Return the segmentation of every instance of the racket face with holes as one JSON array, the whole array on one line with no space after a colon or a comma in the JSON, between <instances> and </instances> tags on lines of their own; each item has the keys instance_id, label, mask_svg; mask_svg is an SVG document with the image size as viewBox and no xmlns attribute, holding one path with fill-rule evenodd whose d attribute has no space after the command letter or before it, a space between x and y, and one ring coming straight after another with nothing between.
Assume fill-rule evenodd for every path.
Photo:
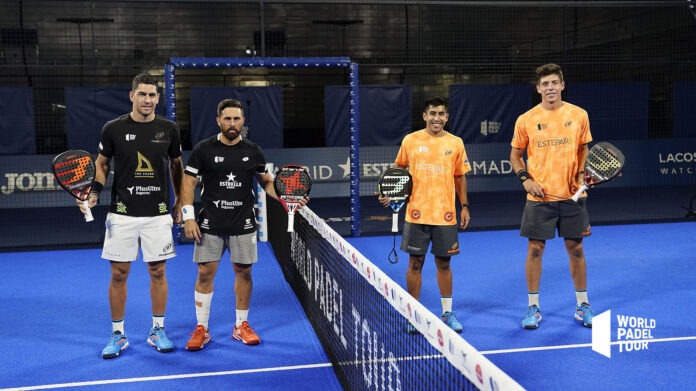
<instances>
[{"instance_id":1,"label":"racket face with holes","mask_svg":"<svg viewBox=\"0 0 696 391\"><path fill-rule=\"evenodd\" d=\"M625 162L625 156L617 147L610 143L606 142L599 142L591 148L586 159L585 173L587 185L593 185L611 180L621 172Z\"/></svg>"},{"instance_id":2,"label":"racket face with holes","mask_svg":"<svg viewBox=\"0 0 696 391\"><path fill-rule=\"evenodd\" d=\"M95 165L91 155L87 152L83 150L69 150L58 155L53 159L52 168L55 177L60 186L73 196L82 201L87 200L95 174Z\"/></svg>"},{"instance_id":3,"label":"racket face with holes","mask_svg":"<svg viewBox=\"0 0 696 391\"><path fill-rule=\"evenodd\" d=\"M283 206L288 213L288 232L292 232L294 224L294 214L300 204L300 200L304 197L308 196L311 190L312 184L311 178L305 168L298 165L286 165L280 168L274 179L274 188Z\"/></svg>"},{"instance_id":4,"label":"racket face with holes","mask_svg":"<svg viewBox=\"0 0 696 391\"><path fill-rule=\"evenodd\" d=\"M406 169L400 168L390 168L381 175L378 181L378 192L380 196L390 198L390 208L396 213L401 209L410 195L412 190L412 178L410 174Z\"/></svg>"}]
</instances>

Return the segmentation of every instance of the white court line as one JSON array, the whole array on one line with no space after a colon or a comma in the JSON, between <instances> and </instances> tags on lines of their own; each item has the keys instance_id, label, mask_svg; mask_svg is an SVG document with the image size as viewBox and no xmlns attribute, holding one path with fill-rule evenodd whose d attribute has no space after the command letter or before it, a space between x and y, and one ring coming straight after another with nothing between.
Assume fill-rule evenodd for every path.
<instances>
[{"instance_id":1,"label":"white court line","mask_svg":"<svg viewBox=\"0 0 696 391\"><path fill-rule=\"evenodd\" d=\"M506 349L485 351L480 352L485 355L491 354L512 353L535 351L566 349L579 348L592 347L592 343L586 343L584 344L558 345L552 346L533 347L525 348ZM692 340L696 340L696 336L688 336L686 337L659 338L638 340L652 343L661 342L670 342ZM611 345L616 345L623 344L627 342L636 342L637 340L623 340L611 342Z\"/></svg>"},{"instance_id":2,"label":"white court line","mask_svg":"<svg viewBox=\"0 0 696 391\"><path fill-rule=\"evenodd\" d=\"M42 385L30 386L25 386L14 388L2 388L0 391L15 391L36 390L75 387L103 385L125 383L179 379L190 378L218 376L236 375L243 374L265 372L285 371L292 370L330 367L333 365L330 363L324 363L289 366L239 370L215 372L196 373L173 375L144 377L91 381Z\"/></svg>"}]
</instances>

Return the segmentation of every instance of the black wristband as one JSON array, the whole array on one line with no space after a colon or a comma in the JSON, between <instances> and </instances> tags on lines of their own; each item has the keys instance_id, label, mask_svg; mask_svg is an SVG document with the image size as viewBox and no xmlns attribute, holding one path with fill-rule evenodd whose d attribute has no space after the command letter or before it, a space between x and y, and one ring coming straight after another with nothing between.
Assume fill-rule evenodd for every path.
<instances>
[{"instance_id":1,"label":"black wristband","mask_svg":"<svg viewBox=\"0 0 696 391\"><path fill-rule=\"evenodd\" d=\"M526 170L522 169L516 174L521 183L524 183L526 180L531 179L531 178Z\"/></svg>"},{"instance_id":2,"label":"black wristband","mask_svg":"<svg viewBox=\"0 0 696 391\"><path fill-rule=\"evenodd\" d=\"M98 200L100 198L100 194L103 189L104 185L98 182L94 181L92 184L92 186L89 194L95 194L97 197Z\"/></svg>"},{"instance_id":3,"label":"black wristband","mask_svg":"<svg viewBox=\"0 0 696 391\"><path fill-rule=\"evenodd\" d=\"M469 204L468 203L465 203L461 204L462 208L469 208Z\"/></svg>"}]
</instances>

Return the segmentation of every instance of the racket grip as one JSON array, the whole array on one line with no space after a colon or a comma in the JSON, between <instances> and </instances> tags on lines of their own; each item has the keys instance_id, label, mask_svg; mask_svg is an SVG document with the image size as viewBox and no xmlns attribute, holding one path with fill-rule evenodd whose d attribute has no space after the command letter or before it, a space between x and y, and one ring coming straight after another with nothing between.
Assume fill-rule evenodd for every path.
<instances>
[{"instance_id":1,"label":"racket grip","mask_svg":"<svg viewBox=\"0 0 696 391\"><path fill-rule=\"evenodd\" d=\"M391 232L398 232L398 215L399 217L398 211L397 213L393 213L392 226Z\"/></svg>"},{"instance_id":2,"label":"racket grip","mask_svg":"<svg viewBox=\"0 0 696 391\"><path fill-rule=\"evenodd\" d=\"M294 230L294 213L290 212L288 212L288 221L287 232L293 232Z\"/></svg>"},{"instance_id":3,"label":"racket grip","mask_svg":"<svg viewBox=\"0 0 696 391\"><path fill-rule=\"evenodd\" d=\"M92 214L90 206L89 208L89 203L86 199L85 201L82 201L86 211L84 215L85 221L88 222L94 221L93 215Z\"/></svg>"},{"instance_id":4,"label":"racket grip","mask_svg":"<svg viewBox=\"0 0 696 391\"><path fill-rule=\"evenodd\" d=\"M583 184L578 190L571 198L572 200L577 202L581 195L589 188L587 184L583 183Z\"/></svg>"}]
</instances>

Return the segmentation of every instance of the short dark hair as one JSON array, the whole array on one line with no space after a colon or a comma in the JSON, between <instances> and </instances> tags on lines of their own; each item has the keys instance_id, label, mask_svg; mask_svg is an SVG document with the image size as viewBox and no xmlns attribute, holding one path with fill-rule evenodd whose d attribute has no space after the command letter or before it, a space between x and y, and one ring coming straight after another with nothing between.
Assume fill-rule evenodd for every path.
<instances>
[{"instance_id":1,"label":"short dark hair","mask_svg":"<svg viewBox=\"0 0 696 391\"><path fill-rule=\"evenodd\" d=\"M142 73L135 76L132 81L132 91L135 91L137 89L138 85L143 84L154 85L156 88L158 84L158 80L156 77L146 73Z\"/></svg>"},{"instance_id":2,"label":"short dark hair","mask_svg":"<svg viewBox=\"0 0 696 391\"><path fill-rule=\"evenodd\" d=\"M242 104L239 100L228 98L230 99L225 99L219 102L218 106L217 107L217 113L218 117L219 117L224 109L227 108L231 107L238 108L242 111L242 115L244 115L244 110Z\"/></svg>"},{"instance_id":3,"label":"short dark hair","mask_svg":"<svg viewBox=\"0 0 696 391\"><path fill-rule=\"evenodd\" d=\"M447 103L448 105L447 98L445 98L440 96L436 96L426 100L423 107L423 113L427 112L428 108L431 106L435 107L440 106L444 106L446 110L447 108Z\"/></svg>"},{"instance_id":4,"label":"short dark hair","mask_svg":"<svg viewBox=\"0 0 696 391\"><path fill-rule=\"evenodd\" d=\"M536 76L536 84L539 84L541 78L551 75L555 74L559 76L560 81L564 81L563 73L561 68L558 64L550 63L549 64L545 64L538 67L535 72Z\"/></svg>"}]
</instances>

